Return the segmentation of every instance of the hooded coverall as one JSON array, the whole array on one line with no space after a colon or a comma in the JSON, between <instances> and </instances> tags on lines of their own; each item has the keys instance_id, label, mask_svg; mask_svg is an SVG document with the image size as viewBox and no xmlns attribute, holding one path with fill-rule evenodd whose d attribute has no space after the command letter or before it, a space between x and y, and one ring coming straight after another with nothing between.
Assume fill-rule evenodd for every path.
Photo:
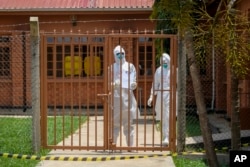
<instances>
[{"instance_id":1,"label":"hooded coverall","mask_svg":"<svg viewBox=\"0 0 250 167\"><path fill-rule=\"evenodd\" d=\"M148 104L150 107L153 99L153 95L157 95L156 99L155 108L156 116L156 120L161 120L162 122L162 126L161 130L163 140L162 143L168 145L169 143L169 111L170 91L169 93L170 87L170 57L167 53L163 53L161 58L160 61L161 66L157 68L155 72L154 79L151 90L151 94L148 100Z\"/></svg>"},{"instance_id":2,"label":"hooded coverall","mask_svg":"<svg viewBox=\"0 0 250 167\"><path fill-rule=\"evenodd\" d=\"M116 142L120 132L121 126L123 126L123 133L126 137L126 141L128 146L133 146L134 130L133 121L136 117L136 113L138 109L136 100L133 93L137 86L136 79L136 70L133 64L126 61L125 56L125 52L123 48L119 45L113 50L115 62L112 66L111 71L111 80L113 87L113 94L112 92L113 100L112 99L113 118L114 125L113 132L113 141Z\"/></svg>"}]
</instances>

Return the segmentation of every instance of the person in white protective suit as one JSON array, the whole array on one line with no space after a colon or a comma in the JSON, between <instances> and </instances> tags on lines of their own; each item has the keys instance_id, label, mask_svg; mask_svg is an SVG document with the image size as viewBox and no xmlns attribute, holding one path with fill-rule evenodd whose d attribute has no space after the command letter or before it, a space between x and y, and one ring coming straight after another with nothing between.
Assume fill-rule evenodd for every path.
<instances>
[{"instance_id":1,"label":"person in white protective suit","mask_svg":"<svg viewBox=\"0 0 250 167\"><path fill-rule=\"evenodd\" d=\"M161 130L162 136L163 139L162 144L167 145L169 144L169 111L170 91L169 93L170 87L170 57L167 53L163 53L161 59L160 57L160 62L161 66L156 69L154 77L154 80L152 84L151 92L150 96L148 100L148 106L151 106L151 104L153 100L153 96L157 94L155 106L156 118L157 121L162 121L162 126Z\"/></svg>"},{"instance_id":2,"label":"person in white protective suit","mask_svg":"<svg viewBox=\"0 0 250 167\"><path fill-rule=\"evenodd\" d=\"M113 142L115 142L116 144L120 131L122 125L123 127L123 133L126 137L126 141L128 146L133 146L134 130L133 121L136 117L136 113L138 109L137 107L137 103L133 93L133 90L135 90L137 86L136 77L136 70L133 64L130 63L126 61L125 56L125 52L123 48L119 45L117 46L116 46L113 52L115 61L112 66L111 70L111 80L113 87L113 99L112 103L113 111L113 119L114 123L113 136Z\"/></svg>"}]
</instances>

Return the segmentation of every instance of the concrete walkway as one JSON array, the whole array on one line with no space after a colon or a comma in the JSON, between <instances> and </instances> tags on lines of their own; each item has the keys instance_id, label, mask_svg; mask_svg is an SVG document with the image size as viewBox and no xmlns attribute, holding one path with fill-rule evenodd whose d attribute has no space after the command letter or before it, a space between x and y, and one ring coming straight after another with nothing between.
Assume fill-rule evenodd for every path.
<instances>
[{"instance_id":1,"label":"concrete walkway","mask_svg":"<svg viewBox=\"0 0 250 167\"><path fill-rule=\"evenodd\" d=\"M99 150L101 151L97 151L89 150L91 151L81 150L53 150L46 156L62 157L77 158L81 158L88 157L93 161L75 161L71 160L67 161L59 160L44 160L39 163L36 167L73 167L71 166L78 167L102 167L117 166L121 167L125 166L142 167L150 167L154 166L161 167L175 167L172 157L167 155L170 153L166 151L162 152L155 151L155 152L150 151L146 152L142 151L135 152L119 151L114 152ZM83 125L81 129L77 131L75 136L79 136L80 132L82 136L86 133L85 130L87 125ZM96 127L90 125L95 123L94 118L90 118L88 126L91 127ZM71 143L73 138L69 137L64 140L64 143ZM79 143L79 137L74 137L74 143ZM102 121L99 121L98 129L104 126L99 123ZM111 157L117 157L117 160L110 160ZM104 161L98 160L98 158L102 159L103 157ZM102 136L104 134L98 134L98 136ZM142 158L137 158L137 156L142 156ZM157 156L163 154L166 156ZM100 137L100 141L104 138ZM62 142L58 144L58 145L62 145ZM155 158L150 156L155 155ZM124 161L123 158L128 158Z\"/></svg>"},{"instance_id":2,"label":"concrete walkway","mask_svg":"<svg viewBox=\"0 0 250 167\"><path fill-rule=\"evenodd\" d=\"M75 161L45 160L41 161L37 166L38 167L82 167L108 167L112 166L127 167L127 166L134 167L150 167L154 166L161 167L175 167L174 163L171 156L168 156L164 157L154 157L137 159L119 160L96 161ZM70 151L72 152L66 151L53 151L48 155L53 156L59 156L80 157L99 157L110 156L110 154L106 153L97 153L82 151ZM141 153L140 152L131 154L125 153L120 153L112 154L112 157L129 156L147 155L145 152Z\"/></svg>"}]
</instances>

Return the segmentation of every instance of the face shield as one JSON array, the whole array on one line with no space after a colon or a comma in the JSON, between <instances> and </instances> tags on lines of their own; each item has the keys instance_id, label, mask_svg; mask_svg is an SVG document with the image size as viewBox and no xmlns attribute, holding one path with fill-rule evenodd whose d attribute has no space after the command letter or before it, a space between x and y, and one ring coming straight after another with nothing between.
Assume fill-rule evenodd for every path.
<instances>
[{"instance_id":1,"label":"face shield","mask_svg":"<svg viewBox=\"0 0 250 167\"><path fill-rule=\"evenodd\" d=\"M123 62L121 63L125 62L125 52L123 48L119 45L117 46L116 46L113 52L114 54L114 58L116 63L118 63Z\"/></svg>"},{"instance_id":2,"label":"face shield","mask_svg":"<svg viewBox=\"0 0 250 167\"><path fill-rule=\"evenodd\" d=\"M160 62L163 68L166 69L170 66L170 57L167 53L163 53L161 58Z\"/></svg>"},{"instance_id":3,"label":"face shield","mask_svg":"<svg viewBox=\"0 0 250 167\"><path fill-rule=\"evenodd\" d=\"M116 58L121 60L122 59L124 58L124 53L122 52L118 53L116 53Z\"/></svg>"}]
</instances>

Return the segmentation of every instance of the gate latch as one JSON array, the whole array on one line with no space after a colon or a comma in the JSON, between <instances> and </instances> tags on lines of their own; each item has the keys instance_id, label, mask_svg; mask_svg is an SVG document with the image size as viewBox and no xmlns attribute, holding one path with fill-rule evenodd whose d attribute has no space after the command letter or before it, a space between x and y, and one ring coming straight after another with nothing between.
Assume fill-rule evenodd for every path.
<instances>
[{"instance_id":1,"label":"gate latch","mask_svg":"<svg viewBox=\"0 0 250 167\"><path fill-rule=\"evenodd\" d=\"M107 97L112 94L110 93L106 94L97 94L97 96L102 97L103 101L105 98L103 97Z\"/></svg>"}]
</instances>

